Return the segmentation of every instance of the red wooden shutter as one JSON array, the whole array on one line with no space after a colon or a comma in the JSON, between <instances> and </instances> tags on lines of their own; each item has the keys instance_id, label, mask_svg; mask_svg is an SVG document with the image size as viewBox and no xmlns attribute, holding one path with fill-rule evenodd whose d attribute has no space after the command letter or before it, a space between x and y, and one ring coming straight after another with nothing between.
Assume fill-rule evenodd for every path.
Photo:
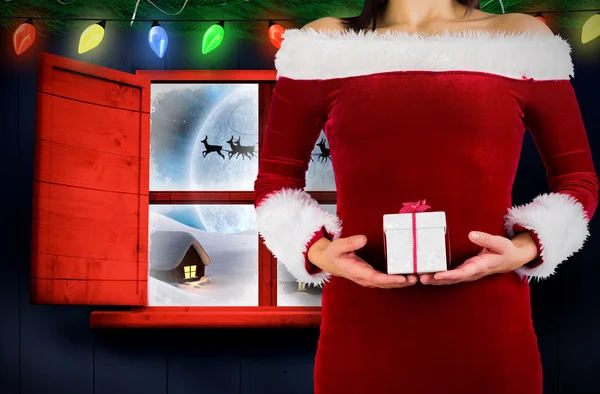
<instances>
[{"instance_id":1,"label":"red wooden shutter","mask_svg":"<svg viewBox=\"0 0 600 394\"><path fill-rule=\"evenodd\" d=\"M147 305L148 260L148 226L150 102L150 83L146 78L48 54L41 54L38 72L37 113L33 197L31 299L33 303L58 304Z\"/></svg>"}]
</instances>

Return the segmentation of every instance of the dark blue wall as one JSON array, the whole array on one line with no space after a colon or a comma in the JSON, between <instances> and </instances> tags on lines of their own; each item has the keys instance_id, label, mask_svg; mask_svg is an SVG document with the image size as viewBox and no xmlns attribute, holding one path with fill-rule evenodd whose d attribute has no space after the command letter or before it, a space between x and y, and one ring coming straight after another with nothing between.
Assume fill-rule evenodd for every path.
<instances>
[{"instance_id":1,"label":"dark blue wall","mask_svg":"<svg viewBox=\"0 0 600 394\"><path fill-rule=\"evenodd\" d=\"M38 37L34 48L20 58L15 58L8 32L1 32L1 85L0 127L2 138L0 160L4 182L1 194L5 225L1 239L4 258L0 260L0 394L49 394L119 394L246 393L312 393L312 369L319 331L314 329L283 330L241 329L89 330L89 315L93 308L77 306L34 306L29 303L29 256L31 221L31 187L35 117L35 74L36 56L41 50L129 72L141 69L271 69L275 51L266 41L256 42L228 40L211 56L201 57L199 38L171 37L166 58L161 60L152 53L146 42L146 32L107 29L105 42L91 54L80 56L76 54L78 34ZM558 275L546 282L532 284L534 320L544 364L546 393L600 393L600 305L597 285L600 275L600 221L597 214L591 224L592 237L585 248L560 268ZM600 119L597 95L600 90L600 42L575 47L576 73L575 84L596 162L600 159ZM547 188L543 167L531 138L527 134L514 191L514 203L525 203Z\"/></svg>"}]
</instances>

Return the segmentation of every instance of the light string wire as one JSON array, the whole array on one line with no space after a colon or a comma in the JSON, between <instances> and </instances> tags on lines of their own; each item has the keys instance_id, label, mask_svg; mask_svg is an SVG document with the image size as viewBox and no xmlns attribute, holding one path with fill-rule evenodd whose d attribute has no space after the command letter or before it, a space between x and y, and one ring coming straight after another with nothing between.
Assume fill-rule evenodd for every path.
<instances>
[{"instance_id":1,"label":"light string wire","mask_svg":"<svg viewBox=\"0 0 600 394\"><path fill-rule=\"evenodd\" d=\"M503 4L502 0L498 0L498 1L500 4L503 15L505 12L504 4ZM486 6L496 0L489 0L488 2L483 5L480 6L480 8L482 8L486 7Z\"/></svg>"},{"instance_id":2,"label":"light string wire","mask_svg":"<svg viewBox=\"0 0 600 394\"><path fill-rule=\"evenodd\" d=\"M185 8L188 2L188 0L186 0L179 11L175 13L170 13L161 9L160 7L155 4L150 0L147 0L148 2L149 3L164 14L172 16L176 16L180 14ZM137 0L134 9L132 17L130 22L130 26L132 25L135 19L136 14L141 0Z\"/></svg>"}]
</instances>

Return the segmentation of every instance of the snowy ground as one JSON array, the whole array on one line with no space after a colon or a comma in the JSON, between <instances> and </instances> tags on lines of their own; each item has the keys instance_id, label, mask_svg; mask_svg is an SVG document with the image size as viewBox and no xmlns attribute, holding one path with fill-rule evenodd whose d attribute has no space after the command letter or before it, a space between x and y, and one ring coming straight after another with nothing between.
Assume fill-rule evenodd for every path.
<instances>
[{"instance_id":1,"label":"snowy ground","mask_svg":"<svg viewBox=\"0 0 600 394\"><path fill-rule=\"evenodd\" d=\"M277 306L321 306L321 289L316 288L312 285L309 286L305 284L305 290L300 290L297 282L294 281L283 264L278 263L278 278L277 301Z\"/></svg>"},{"instance_id":2,"label":"snowy ground","mask_svg":"<svg viewBox=\"0 0 600 394\"><path fill-rule=\"evenodd\" d=\"M196 238L211 258L211 262L205 269L205 275L208 279L207 283L183 284L168 283L149 277L149 304L154 306L158 305L167 306L181 305L190 306L258 306L258 292L257 233L245 232L241 234L225 234L208 232L190 227L160 214L150 212L150 228L155 230L170 231L186 231Z\"/></svg>"},{"instance_id":3,"label":"snowy ground","mask_svg":"<svg viewBox=\"0 0 600 394\"><path fill-rule=\"evenodd\" d=\"M149 305L154 306L258 306L258 242L256 229L233 234L226 234L209 232L192 228L158 213L150 212L150 228L156 231L186 231L196 238L211 258L211 263L204 269L207 280L183 284L168 283L149 277ZM313 288L310 292L296 291L296 285L286 286L280 281L278 285L278 306L321 306L321 298L319 293L315 293ZM280 279L289 280L291 277L280 264L278 268Z\"/></svg>"}]
</instances>

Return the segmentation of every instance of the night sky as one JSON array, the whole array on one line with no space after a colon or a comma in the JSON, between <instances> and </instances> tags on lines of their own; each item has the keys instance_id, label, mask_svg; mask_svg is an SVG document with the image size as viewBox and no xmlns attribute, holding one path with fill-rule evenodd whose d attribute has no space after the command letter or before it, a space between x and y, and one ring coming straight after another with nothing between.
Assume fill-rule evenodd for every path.
<instances>
[{"instance_id":1,"label":"night sky","mask_svg":"<svg viewBox=\"0 0 600 394\"><path fill-rule=\"evenodd\" d=\"M151 161L150 190L191 190L190 177L191 156L198 133L209 117L216 110L225 103L228 96L252 84L211 83L177 84L152 84L151 131ZM195 207L191 205L153 205L150 210L163 214L184 224L204 230L214 229L215 225L205 226L198 214L198 209L204 212L204 216L218 217L220 222L244 222L239 219L249 217L248 207L231 207L213 206ZM197 157L195 162L207 171L211 168L237 164L229 160L215 159L215 152L206 158ZM251 116L244 126L256 134L252 139L257 141L257 120ZM251 102L252 106L245 105L242 110L250 113L257 112L258 107ZM230 148L222 141L216 141L213 134L209 139L208 143L223 145L226 150ZM232 120L221 115L215 120L221 123ZM245 122L244 118L237 118L238 122ZM229 226L230 231L234 231L236 226ZM252 164L257 168L257 158ZM231 113L225 110L224 116ZM222 152L227 158L227 152ZM238 108L234 102L234 109Z\"/></svg>"},{"instance_id":2,"label":"night sky","mask_svg":"<svg viewBox=\"0 0 600 394\"><path fill-rule=\"evenodd\" d=\"M189 164L187 160L193 147L197 133L202 123L213 107L236 88L236 84L152 84L151 143L151 172L150 190L189 190Z\"/></svg>"},{"instance_id":3,"label":"night sky","mask_svg":"<svg viewBox=\"0 0 600 394\"><path fill-rule=\"evenodd\" d=\"M192 190L192 179L194 183L194 190L242 190L251 191L258 171L258 83L194 83L190 84L152 83L150 186L150 191L169 190ZM187 205L159 206L153 205L151 209L187 225L204 230L232 233L245 231L252 227L253 206L197 206ZM307 190L336 190L331 161L321 162L318 158L319 149L315 147L307 175ZM232 149L226 141L233 136L235 142L239 137L241 146L255 146L255 156L247 158L237 156L229 157L229 153ZM200 141L206 134L209 144L220 145L225 159L213 151L203 157L204 146Z\"/></svg>"}]
</instances>

